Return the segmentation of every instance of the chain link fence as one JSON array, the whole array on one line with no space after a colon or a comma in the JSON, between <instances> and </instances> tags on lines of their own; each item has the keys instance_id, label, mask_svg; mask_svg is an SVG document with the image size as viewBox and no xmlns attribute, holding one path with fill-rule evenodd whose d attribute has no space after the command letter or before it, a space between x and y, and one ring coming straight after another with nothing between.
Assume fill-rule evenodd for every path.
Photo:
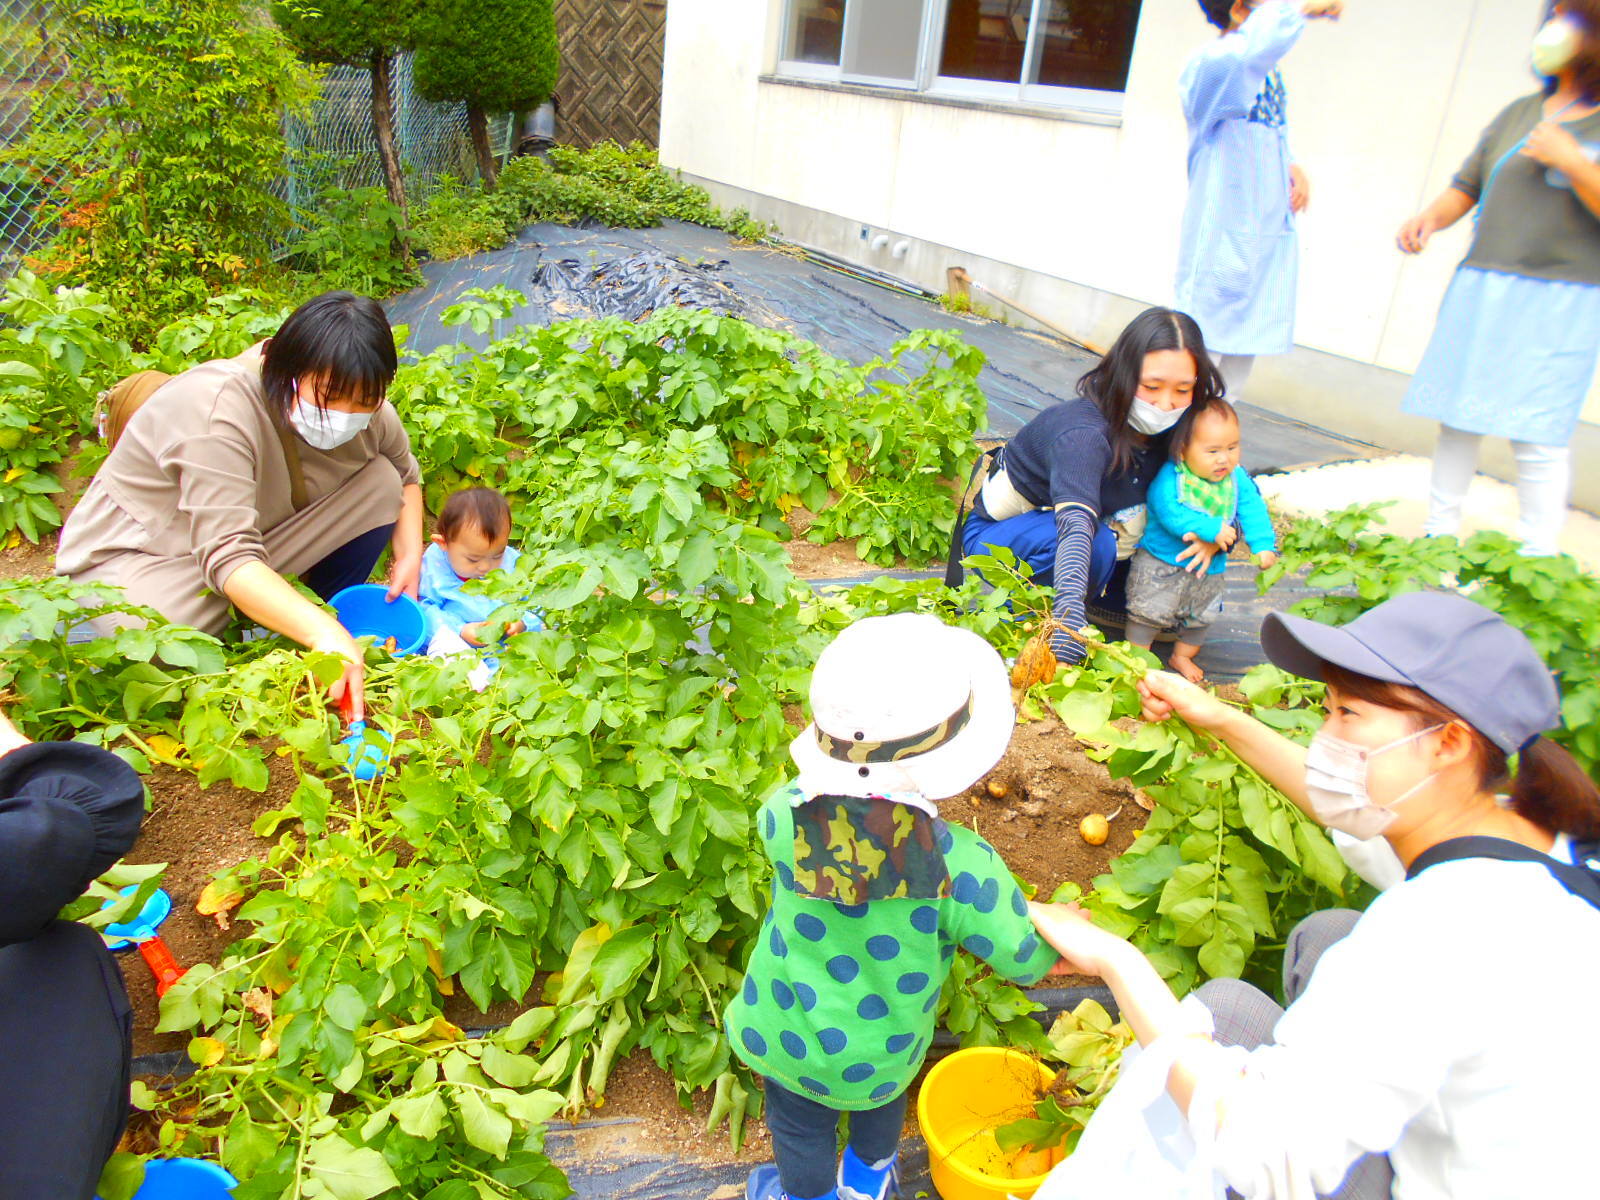
<instances>
[{"instance_id":1,"label":"chain link fence","mask_svg":"<svg viewBox=\"0 0 1600 1200\"><path fill-rule=\"evenodd\" d=\"M52 231L45 215L70 164L51 161L4 161L3 152L17 146L28 133L39 102L48 90L68 86L70 62L51 34L51 0L0 0L0 278L12 273L28 255L50 240ZM298 214L310 211L324 188L382 186L383 177L372 126L368 70L335 66L324 71L319 97L307 119L285 119L288 169L278 191ZM426 102L415 93L409 55L400 55L393 72L397 143L411 199L422 200L444 174L464 179L477 175L464 105ZM91 127L98 101L92 92L81 89L55 111L55 120ZM490 117L491 144L496 154L503 154L512 134L508 119Z\"/></svg>"}]
</instances>

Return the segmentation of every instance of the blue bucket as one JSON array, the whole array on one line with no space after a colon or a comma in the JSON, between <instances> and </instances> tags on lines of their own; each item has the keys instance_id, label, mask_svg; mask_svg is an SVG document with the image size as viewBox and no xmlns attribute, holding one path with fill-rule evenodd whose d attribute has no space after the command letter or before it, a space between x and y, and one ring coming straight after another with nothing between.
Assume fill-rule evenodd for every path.
<instances>
[{"instance_id":1,"label":"blue bucket","mask_svg":"<svg viewBox=\"0 0 1600 1200\"><path fill-rule=\"evenodd\" d=\"M386 585L360 584L343 589L329 601L341 625L354 637L373 636L377 645L382 646L390 638L394 639L396 657L422 652L427 642L428 624L420 604L404 593L389 602Z\"/></svg>"},{"instance_id":2,"label":"blue bucket","mask_svg":"<svg viewBox=\"0 0 1600 1200\"><path fill-rule=\"evenodd\" d=\"M237 1180L217 1164L197 1159L152 1159L145 1163L145 1179L133 1200L231 1200L233 1187L237 1186Z\"/></svg>"}]
</instances>

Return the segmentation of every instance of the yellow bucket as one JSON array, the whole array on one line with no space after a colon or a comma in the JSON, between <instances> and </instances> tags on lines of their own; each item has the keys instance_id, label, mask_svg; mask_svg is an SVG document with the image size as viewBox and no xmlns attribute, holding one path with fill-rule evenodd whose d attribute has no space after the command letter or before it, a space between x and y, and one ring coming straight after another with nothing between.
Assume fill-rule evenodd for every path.
<instances>
[{"instance_id":1,"label":"yellow bucket","mask_svg":"<svg viewBox=\"0 0 1600 1200\"><path fill-rule=\"evenodd\" d=\"M976 1047L955 1052L935 1065L924 1079L917 1102L918 1123L928 1147L932 1181L942 1200L1028 1200L1064 1156L1060 1148L1043 1151L1029 1149L1002 1151L994 1136L994 1128L1033 1115L1036 1098L1053 1081L1055 1073L1026 1054L1003 1047Z\"/></svg>"}]
</instances>

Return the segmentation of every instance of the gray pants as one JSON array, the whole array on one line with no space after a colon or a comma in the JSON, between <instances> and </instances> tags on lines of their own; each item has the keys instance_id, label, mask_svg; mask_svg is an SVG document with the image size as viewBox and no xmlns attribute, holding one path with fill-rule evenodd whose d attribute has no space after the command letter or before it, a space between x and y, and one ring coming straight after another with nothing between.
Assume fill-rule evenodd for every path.
<instances>
[{"instance_id":1,"label":"gray pants","mask_svg":"<svg viewBox=\"0 0 1600 1200\"><path fill-rule=\"evenodd\" d=\"M1256 987L1235 979L1212 979L1195 992L1213 1015L1217 1043L1253 1049L1271 1043L1275 1026L1285 1010ZM1353 910L1335 909L1318 912L1299 923L1291 932L1285 948L1283 975L1286 1000L1291 1004L1303 993L1323 952L1350 933L1361 915ZM1387 1155L1369 1154L1354 1162L1339 1190L1331 1194L1330 1200L1391 1200L1393 1173Z\"/></svg>"}]
</instances>

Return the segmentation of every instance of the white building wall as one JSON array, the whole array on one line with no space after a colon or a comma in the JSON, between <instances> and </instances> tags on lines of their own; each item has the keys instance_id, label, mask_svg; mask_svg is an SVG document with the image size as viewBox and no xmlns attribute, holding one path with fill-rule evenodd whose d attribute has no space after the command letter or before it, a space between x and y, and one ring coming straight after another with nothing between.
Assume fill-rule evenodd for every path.
<instances>
[{"instance_id":1,"label":"white building wall","mask_svg":"<svg viewBox=\"0 0 1600 1200\"><path fill-rule=\"evenodd\" d=\"M661 150L662 162L708 184L725 201L745 203L797 239L942 290L945 266L963 265L1094 343L1105 343L1138 307L1170 301L1185 190L1186 133L1176 90L1187 54L1213 35L1193 0L1144 0L1121 122L944 105L888 92L864 94L762 80L777 67L781 0L673 0L668 11ZM1393 246L1399 224L1442 190L1486 123L1509 101L1534 89L1526 55L1546 0L1352 0L1342 22L1314 22L1284 63L1293 149L1312 180L1312 205L1301 221L1302 264L1296 353L1257 368L1265 402L1297 412L1292 395L1314 396L1318 407L1367 377L1386 408L1354 432L1370 435L1374 422L1401 431L1384 443L1420 447L1432 425L1397 417L1397 397L1427 343L1440 297L1467 244L1470 220L1435 238L1425 255L1409 260ZM897 262L859 238L859 225L913 242L912 252ZM1600 421L1600 405L1593 398L1586 416Z\"/></svg>"}]
</instances>

